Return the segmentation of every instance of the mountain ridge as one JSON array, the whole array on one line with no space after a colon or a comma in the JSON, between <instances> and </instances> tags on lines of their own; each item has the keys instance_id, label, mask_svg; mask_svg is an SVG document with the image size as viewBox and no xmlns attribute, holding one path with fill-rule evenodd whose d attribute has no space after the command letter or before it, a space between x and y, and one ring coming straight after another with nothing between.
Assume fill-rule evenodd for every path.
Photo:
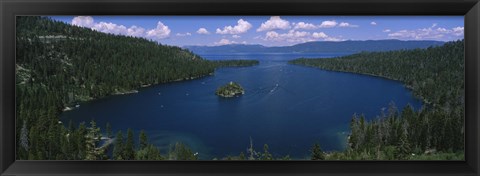
<instances>
[{"instance_id":1,"label":"mountain ridge","mask_svg":"<svg viewBox=\"0 0 480 176\"><path fill-rule=\"evenodd\" d=\"M331 52L353 52L353 53L365 51L387 51L407 49L426 48L433 46L439 46L444 44L446 42L431 40L408 40L386 39L384 40L350 40L337 42L335 41L318 41L308 42L287 46L273 46L271 47L258 44L235 44L215 46L187 46L181 47L198 54L219 53L223 53L227 52L234 53L308 53Z\"/></svg>"}]
</instances>

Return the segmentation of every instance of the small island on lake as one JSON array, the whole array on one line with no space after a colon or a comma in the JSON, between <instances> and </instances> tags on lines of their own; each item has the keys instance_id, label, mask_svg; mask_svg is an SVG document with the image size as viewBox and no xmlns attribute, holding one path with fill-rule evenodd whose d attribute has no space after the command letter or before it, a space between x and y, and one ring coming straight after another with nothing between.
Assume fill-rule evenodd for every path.
<instances>
[{"instance_id":1,"label":"small island on lake","mask_svg":"<svg viewBox=\"0 0 480 176\"><path fill-rule=\"evenodd\" d=\"M241 86L240 84L236 83L231 81L231 82L223 86L219 87L216 91L216 95L223 97L228 97L226 98L232 97L236 96L234 95L244 94L245 91L244 90Z\"/></svg>"}]
</instances>

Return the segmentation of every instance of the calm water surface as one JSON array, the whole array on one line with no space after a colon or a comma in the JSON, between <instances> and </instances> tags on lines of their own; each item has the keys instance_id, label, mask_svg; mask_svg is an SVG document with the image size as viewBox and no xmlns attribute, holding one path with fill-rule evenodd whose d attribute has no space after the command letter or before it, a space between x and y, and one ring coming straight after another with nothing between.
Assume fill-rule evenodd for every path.
<instances>
[{"instance_id":1,"label":"calm water surface","mask_svg":"<svg viewBox=\"0 0 480 176\"><path fill-rule=\"evenodd\" d=\"M80 108L62 113L61 119L66 123L71 120L76 123L95 119L102 129L108 121L111 124L115 134L118 129L125 133L127 128L134 128L136 139L140 130L144 129L149 137L150 141L160 147L163 153L167 152L168 145L177 141L185 142L203 159L221 158L230 155L237 155L241 152L245 153L251 138L257 151L263 151L263 144L268 144L271 152L275 156L289 155L296 159L306 158L313 143L319 142L325 151L341 150L345 148L349 122L353 113L363 113L371 120L393 101L401 109L409 103L417 110L421 105L421 101L413 97L410 91L399 82L370 76L320 70L320 69L287 64L288 60L303 57L309 58L338 56L343 54L232 54L228 55L202 55L209 60L234 59L253 59L260 60L260 64L252 67L222 68L216 70L215 75L193 80L163 84L139 89L139 93L113 96L81 104ZM218 87L234 80L243 86L246 93L240 97L227 99L218 97L214 93Z\"/></svg>"}]
</instances>

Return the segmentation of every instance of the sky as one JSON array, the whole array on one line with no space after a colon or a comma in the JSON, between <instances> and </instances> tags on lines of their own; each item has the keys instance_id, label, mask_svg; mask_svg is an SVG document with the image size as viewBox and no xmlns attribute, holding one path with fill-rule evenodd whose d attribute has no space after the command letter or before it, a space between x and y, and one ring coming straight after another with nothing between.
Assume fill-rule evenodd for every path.
<instances>
[{"instance_id":1,"label":"sky","mask_svg":"<svg viewBox=\"0 0 480 176\"><path fill-rule=\"evenodd\" d=\"M426 40L449 41L463 39L464 35L464 16L459 16L50 16L52 19L106 33L129 36L141 37L164 44L178 46L189 46L193 45L208 46L214 46L230 44L258 44L266 46L288 46L313 41L373 40L390 39L409 40Z\"/></svg>"}]
</instances>

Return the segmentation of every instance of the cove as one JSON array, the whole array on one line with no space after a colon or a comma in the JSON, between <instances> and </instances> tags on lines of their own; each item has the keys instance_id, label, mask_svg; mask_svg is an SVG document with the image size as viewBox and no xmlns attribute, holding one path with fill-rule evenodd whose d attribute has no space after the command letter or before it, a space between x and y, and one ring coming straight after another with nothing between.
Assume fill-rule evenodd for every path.
<instances>
[{"instance_id":1,"label":"cove","mask_svg":"<svg viewBox=\"0 0 480 176\"><path fill-rule=\"evenodd\" d=\"M76 124L94 119L103 130L107 122L111 124L114 134L120 129L125 133L128 128L134 129L136 140L141 129L147 133L150 142L160 147L162 154L168 150L168 145L178 141L187 144L198 154L200 159L210 160L214 158L220 159L229 155L238 155L246 151L252 139L256 151L263 151L263 144L268 144L270 152L276 157L288 155L294 159L304 159L309 157L309 148L318 141L324 151L344 150L346 146L346 138L349 132L349 124L353 113L364 114L369 120L380 114L382 108L387 108L390 102L394 102L399 110L410 103L417 110L422 104L401 82L365 75L328 71L315 68L287 64L288 60L299 58L320 58L346 55L351 53L337 53L303 54L299 53L257 54L242 54L205 54L201 56L210 60L235 59L250 59L259 60L261 64L250 67L232 67L216 69L214 75L192 80L162 84L139 89L136 94L117 95L82 103L79 108L61 113L61 119L66 125L71 120ZM239 83L245 90L245 94L235 98L223 98L215 95L215 89L231 81Z\"/></svg>"}]
</instances>

